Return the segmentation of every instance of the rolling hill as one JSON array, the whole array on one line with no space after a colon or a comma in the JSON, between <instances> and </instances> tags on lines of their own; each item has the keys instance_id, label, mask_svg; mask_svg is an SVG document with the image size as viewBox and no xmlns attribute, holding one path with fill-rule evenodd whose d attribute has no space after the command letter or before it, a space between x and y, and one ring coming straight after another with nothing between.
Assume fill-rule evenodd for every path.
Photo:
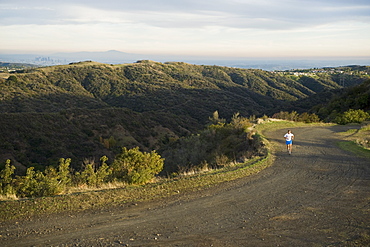
<instances>
[{"instance_id":1,"label":"rolling hill","mask_svg":"<svg viewBox=\"0 0 370 247\"><path fill-rule=\"evenodd\" d=\"M255 116L270 115L279 111L297 108L301 111L308 111L311 107L328 100L316 96L324 93L328 94L332 90L341 90L340 77L336 74L317 74L313 76L292 77L284 74L252 69L244 69L216 66L194 65L178 62L161 63L152 61L140 61L132 64L111 65L92 62L82 62L66 65L27 69L8 74L2 74L0 81L0 122L1 128L0 161L10 158L21 166L44 166L56 163L60 157L69 157L75 160L75 167L82 163L82 159L99 157L105 155L112 157L120 146L132 147L137 146L144 150L158 149L172 138L177 138L195 133L206 125L214 112L218 111L221 117L229 119L237 112L244 116ZM367 76L353 74L348 76L346 87L358 85L365 81ZM311 98L316 102L309 104L298 103Z\"/></svg>"}]
</instances>

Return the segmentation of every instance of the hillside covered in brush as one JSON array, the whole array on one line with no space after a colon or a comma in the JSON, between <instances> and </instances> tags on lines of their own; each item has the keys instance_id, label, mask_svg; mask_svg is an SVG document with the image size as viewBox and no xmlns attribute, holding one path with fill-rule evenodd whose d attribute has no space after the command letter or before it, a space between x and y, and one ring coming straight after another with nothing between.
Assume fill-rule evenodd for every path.
<instances>
[{"instance_id":1,"label":"hillside covered in brush","mask_svg":"<svg viewBox=\"0 0 370 247\"><path fill-rule=\"evenodd\" d=\"M0 112L58 112L62 110L78 108L91 109L99 109L109 107L128 108L137 112L162 111L190 117L202 122L216 110L225 117L231 117L236 111L244 115L257 115L273 113L288 102L299 100L323 91L341 88L340 84L341 76L336 74L325 74L314 77L303 76L299 77L286 76L276 73L253 69L243 69L214 66L201 66L182 63L160 63L149 61L140 61L134 64L110 65L87 62L78 63L65 66L57 66L26 70L20 73L14 73L1 83L1 95ZM347 81L346 86L353 86L362 82L366 79L360 75L352 75Z\"/></svg>"},{"instance_id":2,"label":"hillside covered in brush","mask_svg":"<svg viewBox=\"0 0 370 247\"><path fill-rule=\"evenodd\" d=\"M9 74L1 73L0 84L0 123L1 127L0 162L8 158L25 166L43 166L55 163L62 157L68 157L80 163L87 158L95 158L104 155L111 157L123 146L130 147L138 146L143 150L158 150L164 145L183 136L188 136L201 130L209 123L209 119L216 110L222 118L231 119L236 112L243 116L254 116L270 115L283 110L309 111L311 107L325 102L329 99L316 96L323 94L332 95L331 90L342 90L341 81L343 77L338 73L325 73L312 76L294 76L254 69L242 69L216 66L194 65L178 62L161 63L150 61L141 61L132 64L112 65L90 62L84 62L67 65L28 69ZM362 74L347 74L346 87L362 84L368 76ZM309 99L309 104L299 103Z\"/></svg>"}]
</instances>

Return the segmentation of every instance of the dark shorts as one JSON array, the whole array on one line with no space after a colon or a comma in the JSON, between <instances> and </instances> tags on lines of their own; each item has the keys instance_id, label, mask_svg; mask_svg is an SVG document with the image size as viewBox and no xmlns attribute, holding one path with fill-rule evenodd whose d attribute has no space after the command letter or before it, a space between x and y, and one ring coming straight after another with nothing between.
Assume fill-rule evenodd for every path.
<instances>
[{"instance_id":1,"label":"dark shorts","mask_svg":"<svg viewBox=\"0 0 370 247\"><path fill-rule=\"evenodd\" d=\"M288 141L286 141L286 145L292 144L292 140Z\"/></svg>"}]
</instances>

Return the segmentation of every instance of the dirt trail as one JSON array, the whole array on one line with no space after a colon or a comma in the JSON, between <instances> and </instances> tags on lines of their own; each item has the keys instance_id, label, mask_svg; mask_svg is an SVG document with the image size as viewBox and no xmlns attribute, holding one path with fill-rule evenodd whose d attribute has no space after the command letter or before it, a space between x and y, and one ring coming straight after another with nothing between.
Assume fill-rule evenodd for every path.
<instances>
[{"instance_id":1,"label":"dirt trail","mask_svg":"<svg viewBox=\"0 0 370 247\"><path fill-rule=\"evenodd\" d=\"M269 139L280 143L276 155L276 160L273 166L255 175L225 184L197 193L185 194L159 201L107 209L103 211L93 211L36 218L31 221L4 223L0 226L0 246L224 246L363 246L370 245L370 170L369 161L355 156L339 149L335 145L336 138L334 134L344 127L317 127L313 128L296 128L292 130L296 137L292 156L286 153L283 137L285 129L266 133Z\"/></svg>"}]
</instances>

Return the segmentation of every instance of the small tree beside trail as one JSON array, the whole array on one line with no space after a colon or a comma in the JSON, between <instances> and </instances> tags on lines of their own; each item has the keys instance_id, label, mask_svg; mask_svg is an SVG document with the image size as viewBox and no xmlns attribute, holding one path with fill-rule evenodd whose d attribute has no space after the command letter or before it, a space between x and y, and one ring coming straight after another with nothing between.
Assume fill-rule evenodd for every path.
<instances>
[{"instance_id":1,"label":"small tree beside trail","mask_svg":"<svg viewBox=\"0 0 370 247\"><path fill-rule=\"evenodd\" d=\"M118 179L121 179L131 184L143 184L148 182L153 179L155 175L162 171L164 162L164 159L158 154L154 151L148 153L139 151L138 147L132 149L128 149L124 146L121 153L117 155L112 165L113 171L113 176Z\"/></svg>"},{"instance_id":2,"label":"small tree beside trail","mask_svg":"<svg viewBox=\"0 0 370 247\"><path fill-rule=\"evenodd\" d=\"M58 175L58 182L63 188L64 189L68 184L69 186L71 182L71 178L70 167L71 159L69 158L66 159L62 158L59 160Z\"/></svg>"},{"instance_id":3,"label":"small tree beside trail","mask_svg":"<svg viewBox=\"0 0 370 247\"><path fill-rule=\"evenodd\" d=\"M105 162L109 159L105 156L104 156L100 158L101 164L99 167L96 167L94 160L86 160L85 169L81 172L76 172L74 176L74 180L75 185L81 185L86 184L87 186L94 187L99 187L106 182L108 182L108 178L111 173L112 173L112 169Z\"/></svg>"},{"instance_id":4,"label":"small tree beside trail","mask_svg":"<svg viewBox=\"0 0 370 247\"><path fill-rule=\"evenodd\" d=\"M0 171L0 194L6 196L10 196L15 194L15 190L12 184L13 180L12 176L13 176L15 169L16 168L12 165L10 165L11 160L10 162L9 158L6 162L5 168L4 169Z\"/></svg>"}]
</instances>

